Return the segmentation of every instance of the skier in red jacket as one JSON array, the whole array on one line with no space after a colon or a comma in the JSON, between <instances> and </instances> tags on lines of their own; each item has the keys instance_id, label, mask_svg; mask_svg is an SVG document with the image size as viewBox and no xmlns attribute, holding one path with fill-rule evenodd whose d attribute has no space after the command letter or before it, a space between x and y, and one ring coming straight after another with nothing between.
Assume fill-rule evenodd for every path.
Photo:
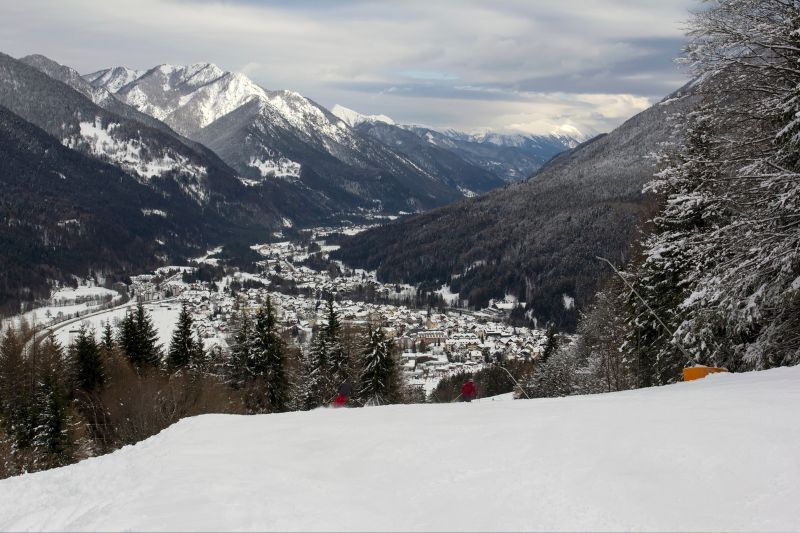
<instances>
[{"instance_id":1,"label":"skier in red jacket","mask_svg":"<svg viewBox=\"0 0 800 533\"><path fill-rule=\"evenodd\" d=\"M462 401L467 402L471 402L474 398L476 394L476 388L473 379L469 379L468 381L464 383L461 389L461 395Z\"/></svg>"},{"instance_id":2,"label":"skier in red jacket","mask_svg":"<svg viewBox=\"0 0 800 533\"><path fill-rule=\"evenodd\" d=\"M353 388L352 384L349 379L346 379L338 388L336 397L333 403L333 407L337 408L342 407L347 403L348 399L352 396Z\"/></svg>"}]
</instances>

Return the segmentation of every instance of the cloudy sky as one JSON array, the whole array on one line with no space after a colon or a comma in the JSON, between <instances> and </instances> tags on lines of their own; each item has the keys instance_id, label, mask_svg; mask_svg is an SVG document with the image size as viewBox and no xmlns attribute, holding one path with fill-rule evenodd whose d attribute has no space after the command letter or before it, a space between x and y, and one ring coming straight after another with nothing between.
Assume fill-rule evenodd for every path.
<instances>
[{"instance_id":1,"label":"cloudy sky","mask_svg":"<svg viewBox=\"0 0 800 533\"><path fill-rule=\"evenodd\" d=\"M684 84L687 76L672 61L682 48L684 23L698 0L349 0L221 1L199 0L30 0L0 2L0 51L16 57L38 52L85 73L116 64L144 70L162 63L214 62L224 69L244 72L267 89L293 89L330 108L337 103L368 114L384 113L401 122L470 130L483 128L538 133L574 127L584 131L606 131Z\"/></svg>"}]
</instances>

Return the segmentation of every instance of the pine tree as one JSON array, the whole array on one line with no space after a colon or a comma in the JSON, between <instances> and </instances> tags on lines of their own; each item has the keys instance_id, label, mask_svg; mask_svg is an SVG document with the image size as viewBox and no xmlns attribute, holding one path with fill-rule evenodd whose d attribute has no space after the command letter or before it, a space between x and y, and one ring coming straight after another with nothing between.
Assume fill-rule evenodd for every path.
<instances>
[{"instance_id":1,"label":"pine tree","mask_svg":"<svg viewBox=\"0 0 800 533\"><path fill-rule=\"evenodd\" d=\"M305 357L304 365L305 369L304 407L309 410L322 406L332 399L333 387L328 376L328 351L326 333L324 329L320 329L314 336L310 347Z\"/></svg>"},{"instance_id":2,"label":"pine tree","mask_svg":"<svg viewBox=\"0 0 800 533\"><path fill-rule=\"evenodd\" d=\"M141 364L139 353L140 349L138 345L138 337L136 327L136 323L134 315L130 310L125 315L119 326L119 330L117 340L117 344L132 363L138 366Z\"/></svg>"},{"instance_id":3,"label":"pine tree","mask_svg":"<svg viewBox=\"0 0 800 533\"><path fill-rule=\"evenodd\" d=\"M400 394L400 379L396 362L394 358L392 341L386 339L383 330L378 324L373 327L371 325L368 332L368 340L364 354L362 365L363 369L360 378L361 387L358 396L368 405L382 405L398 401Z\"/></svg>"},{"instance_id":4,"label":"pine tree","mask_svg":"<svg viewBox=\"0 0 800 533\"><path fill-rule=\"evenodd\" d=\"M14 441L17 447L23 448L29 445L32 439L32 426L28 423L30 419L31 399L31 391L26 390L31 381L30 368L23 356L23 345L16 331L12 328L8 328L4 333L0 347L0 411L8 433Z\"/></svg>"},{"instance_id":5,"label":"pine tree","mask_svg":"<svg viewBox=\"0 0 800 533\"><path fill-rule=\"evenodd\" d=\"M72 444L69 433L69 417L68 402L69 398L65 379L67 375L63 350L51 334L41 344L38 350L38 362L33 370L35 382L32 405L28 413L27 429L31 438L30 445L34 448L46 467L68 464L72 459Z\"/></svg>"},{"instance_id":6,"label":"pine tree","mask_svg":"<svg viewBox=\"0 0 800 533\"><path fill-rule=\"evenodd\" d=\"M196 338L193 342L193 348L190 354L189 365L189 369L196 373L200 373L207 372L211 363L211 359L210 354L206 352L203 341L198 330L195 335Z\"/></svg>"},{"instance_id":7,"label":"pine tree","mask_svg":"<svg viewBox=\"0 0 800 533\"><path fill-rule=\"evenodd\" d=\"M132 363L139 368L147 366L156 367L160 366L162 356L161 347L158 343L158 336L151 318L140 301L137 305L135 310L128 312L120 325L117 343Z\"/></svg>"},{"instance_id":8,"label":"pine tree","mask_svg":"<svg viewBox=\"0 0 800 533\"><path fill-rule=\"evenodd\" d=\"M585 362L586 373L582 392L586 394L617 391L628 389L635 385L635 374L632 367L627 364L625 355L621 348L628 331L628 315L625 311L627 292L624 285L618 277L612 277L597 295L591 307L581 318L578 328L577 350L581 361Z\"/></svg>"},{"instance_id":9,"label":"pine tree","mask_svg":"<svg viewBox=\"0 0 800 533\"><path fill-rule=\"evenodd\" d=\"M326 355L328 367L328 379L333 385L337 386L348 379L348 370L349 362L343 347L342 338L342 326L334 307L334 297L330 295L327 301L327 324L325 327L325 340L327 353Z\"/></svg>"},{"instance_id":10,"label":"pine tree","mask_svg":"<svg viewBox=\"0 0 800 533\"><path fill-rule=\"evenodd\" d=\"M243 312L239 321L240 326L236 334L227 369L228 379L233 386L245 389L249 410L255 412L281 412L288 409L291 399L291 387L288 375L285 343L279 330L275 310L270 297L258 312L254 320L250 320Z\"/></svg>"},{"instance_id":11,"label":"pine tree","mask_svg":"<svg viewBox=\"0 0 800 533\"><path fill-rule=\"evenodd\" d=\"M326 324L318 329L313 339L309 350L305 357L304 364L306 377L303 393L303 402L306 409L313 409L327 403L332 400L339 385L348 379L349 363L342 341L343 335L342 326L334 306L333 296L329 294L326 304Z\"/></svg>"},{"instance_id":12,"label":"pine tree","mask_svg":"<svg viewBox=\"0 0 800 533\"><path fill-rule=\"evenodd\" d=\"M724 222L725 214L714 188L720 177L719 154L713 135L709 110L702 108L686 116L682 125L683 139L672 151L662 155L664 168L648 186L650 190L666 194L666 200L660 214L653 219L653 234L646 240L644 256L630 280L636 291L629 294L628 301L630 330L624 345L627 358L636 364L639 386L670 383L680 380L683 367L696 363L709 363L709 346L691 346L692 336L684 334L677 338L673 335L683 322L687 310L683 304L691 294L700 274L712 265L716 254L702 253L708 231Z\"/></svg>"},{"instance_id":13,"label":"pine tree","mask_svg":"<svg viewBox=\"0 0 800 533\"><path fill-rule=\"evenodd\" d=\"M23 356L23 346L15 330L9 327L5 332L0 343L0 413L7 416L13 412L22 395L22 386L25 381L25 368Z\"/></svg>"},{"instance_id":14,"label":"pine tree","mask_svg":"<svg viewBox=\"0 0 800 533\"><path fill-rule=\"evenodd\" d=\"M161 347L158 343L158 335L150 316L146 311L142 302L138 302L135 318L136 343L139 351L137 358L141 364L156 367L160 366L162 356L161 351Z\"/></svg>"},{"instance_id":15,"label":"pine tree","mask_svg":"<svg viewBox=\"0 0 800 533\"><path fill-rule=\"evenodd\" d=\"M76 388L88 393L92 393L101 389L106 379L103 367L100 349L95 339L94 332L89 332L85 324L80 327L77 337L69 349L69 356L71 361L72 373Z\"/></svg>"},{"instance_id":16,"label":"pine tree","mask_svg":"<svg viewBox=\"0 0 800 533\"><path fill-rule=\"evenodd\" d=\"M531 380L526 385L526 391L530 397L552 397L565 396L575 393L577 384L576 379L577 361L574 347L564 347L555 351L545 362L536 365Z\"/></svg>"},{"instance_id":17,"label":"pine tree","mask_svg":"<svg viewBox=\"0 0 800 533\"><path fill-rule=\"evenodd\" d=\"M101 347L106 354L110 354L116 346L116 342L114 336L113 331L110 320L105 322L103 333L101 341Z\"/></svg>"},{"instance_id":18,"label":"pine tree","mask_svg":"<svg viewBox=\"0 0 800 533\"><path fill-rule=\"evenodd\" d=\"M244 386L249 377L248 366L248 362L251 357L253 335L252 332L252 322L243 310L239 319L239 327L235 335L230 357L227 366L227 378L229 383L233 386L237 388Z\"/></svg>"},{"instance_id":19,"label":"pine tree","mask_svg":"<svg viewBox=\"0 0 800 533\"><path fill-rule=\"evenodd\" d=\"M548 325L545 335L545 345L541 354L537 360L538 364L543 364L545 362L558 350L559 344L558 332L552 323Z\"/></svg>"},{"instance_id":20,"label":"pine tree","mask_svg":"<svg viewBox=\"0 0 800 533\"><path fill-rule=\"evenodd\" d=\"M67 423L67 401L63 391L56 377L50 372L44 372L38 382L35 390L34 403L32 441L31 445L45 458L46 466L56 466L70 463L70 442Z\"/></svg>"},{"instance_id":21,"label":"pine tree","mask_svg":"<svg viewBox=\"0 0 800 533\"><path fill-rule=\"evenodd\" d=\"M271 412L278 412L285 411L289 403L289 385L286 368L286 349L277 327L276 315L270 298L267 298L265 307L259 310L256 319L253 332L253 340L251 348L250 369L251 374L264 381L267 409Z\"/></svg>"},{"instance_id":22,"label":"pine tree","mask_svg":"<svg viewBox=\"0 0 800 533\"><path fill-rule=\"evenodd\" d=\"M686 60L700 80L697 89L705 98L702 120L688 121L688 140L667 177L670 187L663 216L668 219L677 213L678 229L669 227L649 243L645 276L668 289L663 307L676 327L668 342L661 332L644 333L649 326L645 318L632 329L642 346L653 359L653 382L671 382L685 355L675 356L674 347L683 346L689 354L689 361L728 367L734 371L800 363L800 269L800 155L800 68L799 4L780 0L719 0L694 16Z\"/></svg>"},{"instance_id":23,"label":"pine tree","mask_svg":"<svg viewBox=\"0 0 800 533\"><path fill-rule=\"evenodd\" d=\"M258 310L253 324L252 337L250 345L250 355L246 363L247 367L247 371L250 378L264 377L268 372L268 364L269 352L272 348L273 341L271 327L271 317L268 316L266 309L263 307Z\"/></svg>"},{"instance_id":24,"label":"pine tree","mask_svg":"<svg viewBox=\"0 0 800 533\"><path fill-rule=\"evenodd\" d=\"M196 342L193 336L193 320L186 304L187 303L183 303L176 328L173 335L168 353L166 362L169 370L174 371L182 369L188 366L195 357L196 349Z\"/></svg>"}]
</instances>

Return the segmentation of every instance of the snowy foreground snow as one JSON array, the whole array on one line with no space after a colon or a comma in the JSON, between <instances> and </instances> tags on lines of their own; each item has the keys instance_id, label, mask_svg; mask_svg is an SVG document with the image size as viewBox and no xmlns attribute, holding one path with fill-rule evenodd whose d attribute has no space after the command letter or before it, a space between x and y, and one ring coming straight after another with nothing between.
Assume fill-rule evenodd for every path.
<instances>
[{"instance_id":1,"label":"snowy foreground snow","mask_svg":"<svg viewBox=\"0 0 800 533\"><path fill-rule=\"evenodd\" d=\"M214 415L186 419L153 438L110 455L52 471L17 477L0 482L0 529L7 530L525 530L800 530L800 367L736 375L713 375L703 380L658 388L605 395L525 401L486 401L470 404L399 406L246 417Z\"/></svg>"}]
</instances>

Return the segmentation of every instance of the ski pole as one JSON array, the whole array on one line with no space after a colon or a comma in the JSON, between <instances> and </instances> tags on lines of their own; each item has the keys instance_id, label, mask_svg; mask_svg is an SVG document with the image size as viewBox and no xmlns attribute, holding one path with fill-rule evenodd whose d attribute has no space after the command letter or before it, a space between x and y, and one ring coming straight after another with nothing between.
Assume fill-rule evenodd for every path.
<instances>
[{"instance_id":1,"label":"ski pole","mask_svg":"<svg viewBox=\"0 0 800 533\"><path fill-rule=\"evenodd\" d=\"M688 360L689 361L695 360L687 351L679 340L675 339L675 332L670 329L648 303L633 286L628 281L608 259L602 257L596 256L597 259L606 263L612 268L615 273L623 282L639 299L650 313L671 337L674 343Z\"/></svg>"},{"instance_id":2,"label":"ski pole","mask_svg":"<svg viewBox=\"0 0 800 533\"><path fill-rule=\"evenodd\" d=\"M530 398L526 391L519 384L513 376L505 367L501 366L498 367L505 371L514 383L520 389L527 399L531 399Z\"/></svg>"},{"instance_id":3,"label":"ski pole","mask_svg":"<svg viewBox=\"0 0 800 533\"><path fill-rule=\"evenodd\" d=\"M461 399L462 394L459 394L458 396L451 401L451 403L456 402L460 397Z\"/></svg>"}]
</instances>

